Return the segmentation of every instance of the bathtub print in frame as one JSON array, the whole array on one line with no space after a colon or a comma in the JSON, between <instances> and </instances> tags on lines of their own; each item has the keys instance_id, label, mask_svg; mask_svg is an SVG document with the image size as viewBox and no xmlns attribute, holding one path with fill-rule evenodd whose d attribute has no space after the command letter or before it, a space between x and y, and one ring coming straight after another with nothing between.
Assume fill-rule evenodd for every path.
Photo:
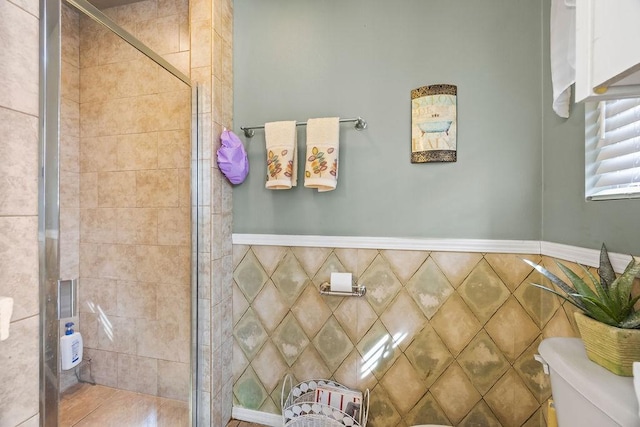
<instances>
[{"instance_id":1,"label":"bathtub print in frame","mask_svg":"<svg viewBox=\"0 0 640 427\"><path fill-rule=\"evenodd\" d=\"M412 136L411 147L411 163L440 162L456 162L457 158L457 86L446 84L435 84L437 85L424 86L411 91Z\"/></svg>"}]
</instances>

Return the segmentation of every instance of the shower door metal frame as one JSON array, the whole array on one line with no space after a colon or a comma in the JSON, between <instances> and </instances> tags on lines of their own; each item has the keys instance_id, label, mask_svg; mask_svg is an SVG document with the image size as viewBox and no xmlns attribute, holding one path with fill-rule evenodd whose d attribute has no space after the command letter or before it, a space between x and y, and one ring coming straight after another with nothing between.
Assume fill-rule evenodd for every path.
<instances>
[{"instance_id":1,"label":"shower door metal frame","mask_svg":"<svg viewBox=\"0 0 640 427\"><path fill-rule=\"evenodd\" d=\"M40 62L39 83L40 87L39 126L40 138L38 180L38 220L40 303L39 348L40 353L39 390L39 403L40 427L56 427L58 423L59 380L58 375L58 354L57 281L59 277L59 164L61 37L61 9L59 0L40 0Z\"/></svg>"},{"instance_id":2,"label":"shower door metal frame","mask_svg":"<svg viewBox=\"0 0 640 427\"><path fill-rule=\"evenodd\" d=\"M198 427L198 392L200 388L198 384L201 359L198 326L198 295L200 271L199 266L200 246L204 240L201 235L203 222L201 218L202 212L200 201L202 197L202 169L199 162L202 157L202 138L200 113L202 98L201 87L195 84L192 88L191 113L191 173L190 177L191 187L191 288L191 376L190 381L191 403L191 427Z\"/></svg>"},{"instance_id":3,"label":"shower door metal frame","mask_svg":"<svg viewBox=\"0 0 640 427\"><path fill-rule=\"evenodd\" d=\"M58 370L59 332L57 298L57 285L59 278L60 182L59 159L60 147L61 33L61 0L40 0L40 12L39 131L38 209L39 275L39 298L40 302L39 343L40 362L39 411L41 427L58 427L59 383ZM200 175L199 162L192 159L191 181L193 201L192 205L191 308L191 346L190 399L191 425L197 426L197 362L198 350L197 336L198 320L197 287L199 274L198 263L199 201L202 186L198 185ZM107 28L190 87L194 97L198 92L187 76L135 37L126 31L86 0L63 0ZM198 118L197 114L193 116L191 133L192 155L200 156ZM193 114L199 100L193 99L191 105Z\"/></svg>"},{"instance_id":4,"label":"shower door metal frame","mask_svg":"<svg viewBox=\"0 0 640 427\"><path fill-rule=\"evenodd\" d=\"M121 27L114 21L89 2L86 0L64 0L64 2L71 5L98 23L104 26L117 35L123 40L128 43L150 59L155 62L190 87L192 87L190 78L183 73L170 63L130 33Z\"/></svg>"}]
</instances>

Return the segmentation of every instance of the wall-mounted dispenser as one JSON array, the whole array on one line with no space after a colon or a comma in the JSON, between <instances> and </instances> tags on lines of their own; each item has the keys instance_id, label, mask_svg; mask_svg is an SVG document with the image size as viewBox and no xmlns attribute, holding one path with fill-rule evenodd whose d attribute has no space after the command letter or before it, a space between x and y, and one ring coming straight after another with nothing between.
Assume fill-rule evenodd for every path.
<instances>
[{"instance_id":1,"label":"wall-mounted dispenser","mask_svg":"<svg viewBox=\"0 0 640 427\"><path fill-rule=\"evenodd\" d=\"M83 360L83 342L81 334L79 332L75 332L73 328L74 324L72 321L65 324L65 335L60 338L61 366L63 370L68 370L78 365Z\"/></svg>"}]
</instances>

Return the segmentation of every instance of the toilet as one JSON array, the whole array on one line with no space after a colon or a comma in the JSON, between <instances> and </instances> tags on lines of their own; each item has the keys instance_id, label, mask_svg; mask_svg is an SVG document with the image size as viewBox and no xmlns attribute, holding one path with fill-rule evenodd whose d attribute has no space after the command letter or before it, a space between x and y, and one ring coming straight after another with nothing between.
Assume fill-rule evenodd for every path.
<instances>
[{"instance_id":1,"label":"toilet","mask_svg":"<svg viewBox=\"0 0 640 427\"><path fill-rule=\"evenodd\" d=\"M550 376L552 392L559 427L640 427L639 407L633 383L633 378L618 376L589 360L587 356L581 338L561 338L545 338L539 346L536 359L543 364L544 372Z\"/></svg>"}]
</instances>

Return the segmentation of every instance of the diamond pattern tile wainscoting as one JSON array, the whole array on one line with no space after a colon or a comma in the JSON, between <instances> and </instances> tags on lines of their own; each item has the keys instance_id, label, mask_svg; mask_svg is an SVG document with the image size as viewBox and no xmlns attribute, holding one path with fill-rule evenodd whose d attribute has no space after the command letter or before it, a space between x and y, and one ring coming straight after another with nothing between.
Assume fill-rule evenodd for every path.
<instances>
[{"instance_id":1,"label":"diamond pattern tile wainscoting","mask_svg":"<svg viewBox=\"0 0 640 427\"><path fill-rule=\"evenodd\" d=\"M279 414L283 375L290 373L299 381L314 378L331 378L348 386L371 391L369 426L374 427L406 426L427 423L467 426L545 426L545 405L551 393L548 378L533 357L542 338L550 336L577 336L571 306L561 304L556 298L527 284L544 280L522 261L522 257L543 263L553 271L557 269L551 259L537 255L494 254L234 245L233 335L234 406ZM351 272L358 284L367 286L364 298L323 296L318 293L319 284L329 280L331 272Z\"/></svg>"}]
</instances>

